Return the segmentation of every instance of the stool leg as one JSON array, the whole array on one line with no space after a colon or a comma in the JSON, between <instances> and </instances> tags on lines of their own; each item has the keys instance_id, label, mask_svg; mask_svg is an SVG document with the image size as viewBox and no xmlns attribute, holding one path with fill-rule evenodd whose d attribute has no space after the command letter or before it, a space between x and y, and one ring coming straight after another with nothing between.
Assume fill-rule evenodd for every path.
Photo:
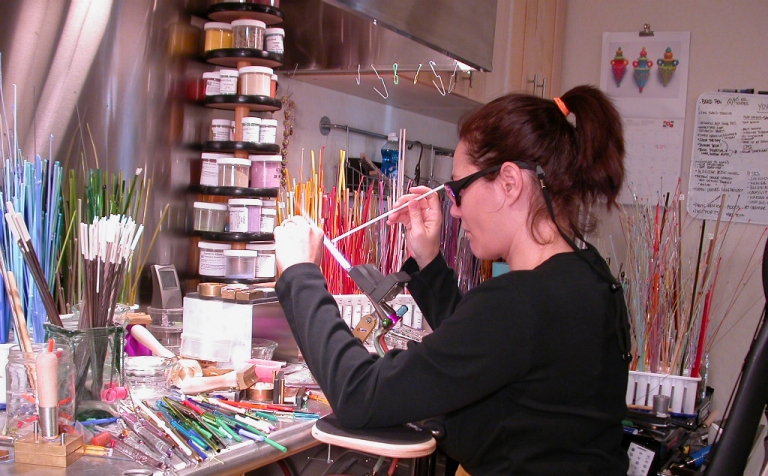
<instances>
[{"instance_id":1,"label":"stool leg","mask_svg":"<svg viewBox=\"0 0 768 476\"><path fill-rule=\"evenodd\" d=\"M435 451L431 454L414 460L414 471L411 473L415 476L436 476L436 468L437 456Z\"/></svg>"}]
</instances>

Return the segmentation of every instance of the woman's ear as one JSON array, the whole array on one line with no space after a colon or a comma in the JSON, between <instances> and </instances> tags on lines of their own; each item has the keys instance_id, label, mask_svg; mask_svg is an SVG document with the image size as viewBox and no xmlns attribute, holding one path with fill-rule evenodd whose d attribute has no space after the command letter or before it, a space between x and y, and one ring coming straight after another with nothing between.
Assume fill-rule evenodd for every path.
<instances>
[{"instance_id":1,"label":"woman's ear","mask_svg":"<svg viewBox=\"0 0 768 476\"><path fill-rule=\"evenodd\" d=\"M522 193L523 187L523 171L515 164L511 162L505 162L502 166L499 172L499 180L502 186L504 192L507 197L512 203L519 198Z\"/></svg>"}]
</instances>

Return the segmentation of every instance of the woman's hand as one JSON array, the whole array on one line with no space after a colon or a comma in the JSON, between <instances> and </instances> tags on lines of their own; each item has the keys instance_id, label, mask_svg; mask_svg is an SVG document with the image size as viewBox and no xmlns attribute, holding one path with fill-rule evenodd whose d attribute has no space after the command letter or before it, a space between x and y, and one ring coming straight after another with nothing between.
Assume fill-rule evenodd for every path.
<instances>
[{"instance_id":1,"label":"woman's hand","mask_svg":"<svg viewBox=\"0 0 768 476\"><path fill-rule=\"evenodd\" d=\"M313 263L319 266L323 252L323 231L318 227L301 216L295 216L285 220L274 231L276 260L278 271L281 273L290 266L300 263Z\"/></svg>"},{"instance_id":2,"label":"woman's hand","mask_svg":"<svg viewBox=\"0 0 768 476\"><path fill-rule=\"evenodd\" d=\"M414 200L429 191L429 187L421 186L409 188L409 194L403 195L394 205L393 209L407 203L408 207L394 213L388 217L387 222L390 226L401 222L406 230L406 245L409 253L416 261L420 268L424 268L428 264L438 255L440 248L440 237L442 225L442 214L440 202L438 195L434 193L420 200Z\"/></svg>"}]
</instances>

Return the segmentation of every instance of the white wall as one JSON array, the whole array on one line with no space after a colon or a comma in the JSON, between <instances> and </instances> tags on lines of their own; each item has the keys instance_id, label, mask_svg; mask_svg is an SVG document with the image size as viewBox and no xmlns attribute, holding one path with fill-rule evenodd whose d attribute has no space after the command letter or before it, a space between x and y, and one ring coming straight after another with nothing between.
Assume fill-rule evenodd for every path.
<instances>
[{"instance_id":1,"label":"white wall","mask_svg":"<svg viewBox=\"0 0 768 476\"><path fill-rule=\"evenodd\" d=\"M740 0L725 2L714 0L648 0L640 2L632 0L570 0L567 6L562 91L580 84L598 85L603 32L632 32L641 30L644 23L649 23L654 31L690 31L690 62L683 158L681 172L683 190L687 190L693 135L696 99L701 93L715 91L720 88L743 88L768 89L768 62L760 53L768 42L764 23L768 18L768 3L764 0ZM765 225L733 224L726 241L715 297L714 321L710 326L711 330L726 318L710 354L710 386L715 387L714 408L723 412L740 371L765 302L763 295L759 270L745 278L743 273L757 245L759 265L763 243L762 236ZM621 234L614 216L605 220L602 239L612 235L615 241ZM755 474L762 461L762 450L754 456L746 474ZM701 222L689 219L688 230L698 232ZM683 238L691 252L695 233L689 233Z\"/></svg>"}]
</instances>

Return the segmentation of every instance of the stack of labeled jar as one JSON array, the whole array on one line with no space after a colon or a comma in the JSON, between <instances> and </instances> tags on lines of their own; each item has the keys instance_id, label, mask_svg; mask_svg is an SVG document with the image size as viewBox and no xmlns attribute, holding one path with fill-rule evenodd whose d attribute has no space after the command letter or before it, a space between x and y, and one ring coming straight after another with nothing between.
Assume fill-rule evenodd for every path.
<instances>
[{"instance_id":1,"label":"stack of labeled jar","mask_svg":"<svg viewBox=\"0 0 768 476\"><path fill-rule=\"evenodd\" d=\"M211 96L225 95L266 96L274 98L277 94L278 78L271 68L260 66L246 66L239 69L221 69L217 71L203 73L202 77L205 85L205 96Z\"/></svg>"},{"instance_id":2,"label":"stack of labeled jar","mask_svg":"<svg viewBox=\"0 0 768 476\"><path fill-rule=\"evenodd\" d=\"M199 259L198 272L200 276L207 278L250 279L272 279L276 278L275 246L273 242L255 242L246 244L246 249L233 249L230 243L200 241L198 245L199 251Z\"/></svg>"},{"instance_id":3,"label":"stack of labeled jar","mask_svg":"<svg viewBox=\"0 0 768 476\"><path fill-rule=\"evenodd\" d=\"M203 152L201 156L200 177L199 184L203 186L216 187L231 187L261 189L274 189L280 187L282 172L282 157L278 155L250 155L248 159L236 158L230 154Z\"/></svg>"},{"instance_id":4,"label":"stack of labeled jar","mask_svg":"<svg viewBox=\"0 0 768 476\"><path fill-rule=\"evenodd\" d=\"M278 121L275 119L270 119L247 116L242 118L241 122L242 132L242 140L246 142L265 144L277 144L277 129ZM234 141L236 122L228 119L212 119L208 136L210 141Z\"/></svg>"}]
</instances>

